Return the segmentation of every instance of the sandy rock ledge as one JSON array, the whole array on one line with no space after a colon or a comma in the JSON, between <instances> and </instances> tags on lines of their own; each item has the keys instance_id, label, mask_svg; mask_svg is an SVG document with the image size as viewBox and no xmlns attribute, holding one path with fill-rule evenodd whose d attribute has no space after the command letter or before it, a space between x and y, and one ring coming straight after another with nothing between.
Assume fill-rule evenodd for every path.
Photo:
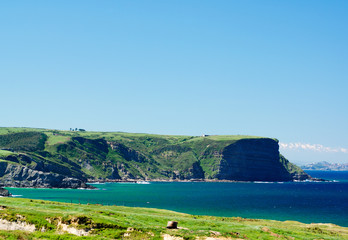
<instances>
[{"instance_id":1,"label":"sandy rock ledge","mask_svg":"<svg viewBox=\"0 0 348 240\"><path fill-rule=\"evenodd\" d=\"M16 221L18 222L11 222L7 220L1 219L0 220L0 230L19 230L23 231L34 232L36 229L35 225L26 223L27 222Z\"/></svg>"}]
</instances>

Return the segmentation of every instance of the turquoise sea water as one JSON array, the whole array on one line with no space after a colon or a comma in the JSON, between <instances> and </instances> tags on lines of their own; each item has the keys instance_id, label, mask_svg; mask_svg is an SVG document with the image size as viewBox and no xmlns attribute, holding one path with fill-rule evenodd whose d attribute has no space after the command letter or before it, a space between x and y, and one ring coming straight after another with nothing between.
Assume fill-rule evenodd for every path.
<instances>
[{"instance_id":1,"label":"turquoise sea water","mask_svg":"<svg viewBox=\"0 0 348 240\"><path fill-rule=\"evenodd\" d=\"M315 222L332 223L348 227L348 172L328 172L308 171L311 176L339 181L337 182L302 182L294 183L290 182L278 183L233 183L199 182L180 182L141 184L129 183L116 183L94 184L99 190L49 189L30 189L8 188L12 194L19 197L78 203L98 203L108 205L122 205L134 207L145 207L166 209L193 214L202 215L229 216L281 220L294 220L309 223Z\"/></svg>"}]
</instances>

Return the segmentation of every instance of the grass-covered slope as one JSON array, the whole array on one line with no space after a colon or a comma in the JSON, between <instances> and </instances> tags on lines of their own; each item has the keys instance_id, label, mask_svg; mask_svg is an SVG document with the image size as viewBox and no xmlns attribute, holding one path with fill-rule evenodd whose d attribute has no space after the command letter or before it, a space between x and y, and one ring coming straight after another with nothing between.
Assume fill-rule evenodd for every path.
<instances>
[{"instance_id":1,"label":"grass-covered slope","mask_svg":"<svg viewBox=\"0 0 348 240\"><path fill-rule=\"evenodd\" d=\"M1 134L0 141L0 146L3 148L8 148L12 150L19 151L32 151L43 150L47 137L45 134L38 132L30 131L32 132L20 132L2 135Z\"/></svg>"},{"instance_id":2,"label":"grass-covered slope","mask_svg":"<svg viewBox=\"0 0 348 240\"><path fill-rule=\"evenodd\" d=\"M124 133L116 132L63 131L44 129L19 128L0 128L0 160L9 163L2 166L8 169L11 164L19 164L36 171L51 172L83 180L92 179L125 179L172 180L205 179L248 180L248 163L254 161L253 165L257 163L265 168L259 173L264 177L249 180L292 180L296 176L306 176L303 171L290 163L283 157L279 155L277 139L264 138L251 136L207 136L203 137ZM243 177L238 178L238 166L243 166ZM268 172L278 172L278 176L268 179ZM266 158L270 158L274 162L268 166ZM237 172L230 172L231 168L235 168ZM271 171L274 166L278 167L275 171Z\"/></svg>"},{"instance_id":3,"label":"grass-covered slope","mask_svg":"<svg viewBox=\"0 0 348 240\"><path fill-rule=\"evenodd\" d=\"M90 205L82 205L35 200L11 198L0 198L0 227L4 228L9 227L20 229L15 231L0 230L0 239L108 239L165 239L204 239L239 239L327 239L348 239L348 229L331 224L304 224L299 222L289 221L284 222L268 220L246 219L237 217L233 218L189 215L165 210L112 206ZM179 229L171 230L166 228L168 221L177 221Z\"/></svg>"}]
</instances>

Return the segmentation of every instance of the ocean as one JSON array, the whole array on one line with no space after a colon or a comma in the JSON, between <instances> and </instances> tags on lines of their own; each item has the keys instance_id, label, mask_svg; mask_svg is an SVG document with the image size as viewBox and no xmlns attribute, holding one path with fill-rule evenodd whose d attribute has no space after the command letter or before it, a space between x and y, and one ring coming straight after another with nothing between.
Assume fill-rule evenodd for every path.
<instances>
[{"instance_id":1,"label":"ocean","mask_svg":"<svg viewBox=\"0 0 348 240\"><path fill-rule=\"evenodd\" d=\"M206 215L265 219L282 220L280 221L291 220L307 223L332 223L342 226L348 227L348 171L340 172L307 171L311 176L331 180L335 182L289 182L267 183L255 182L243 183L221 182L153 182L149 184L123 183L113 183L93 184L98 190L66 189L40 189L18 188L6 188L16 197L86 204L123 205L121 206L156 208L165 209L197 215Z\"/></svg>"}]
</instances>

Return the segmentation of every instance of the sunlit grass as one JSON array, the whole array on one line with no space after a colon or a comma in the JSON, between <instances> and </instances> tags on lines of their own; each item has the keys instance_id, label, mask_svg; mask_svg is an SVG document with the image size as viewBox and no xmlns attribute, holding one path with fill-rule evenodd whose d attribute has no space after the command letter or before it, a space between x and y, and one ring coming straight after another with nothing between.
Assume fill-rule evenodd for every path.
<instances>
[{"instance_id":1,"label":"sunlit grass","mask_svg":"<svg viewBox=\"0 0 348 240\"><path fill-rule=\"evenodd\" d=\"M205 237L209 236L214 237L214 232L218 232L223 237L230 239L238 238L243 239L329 239L348 239L348 229L331 224L305 224L293 221L280 222L280 221L222 217L202 216L185 214L166 210L143 208L136 208L116 206L86 205L14 198L1 198L0 200L3 210L0 211L0 218L15 221L16 216L20 215L24 217L26 222L33 224L39 229L45 226L46 232L37 231L33 233L28 233L21 231L0 231L0 238L7 239L48 239L82 239L70 234L58 235L55 223L54 221L60 221L69 224L70 219L87 219L87 222L81 222L81 225L73 225L77 228L88 229L93 225L94 227L94 235L81 238L84 239L161 239L163 234L182 237L185 239L196 239L196 237ZM170 230L166 229L167 221L178 221L181 229L175 230ZM135 230L129 231L130 226ZM128 233L131 236L125 237Z\"/></svg>"},{"instance_id":2,"label":"sunlit grass","mask_svg":"<svg viewBox=\"0 0 348 240\"><path fill-rule=\"evenodd\" d=\"M14 153L10 151L4 150L0 150L0 157L6 157L10 155L14 155Z\"/></svg>"},{"instance_id":3,"label":"sunlit grass","mask_svg":"<svg viewBox=\"0 0 348 240\"><path fill-rule=\"evenodd\" d=\"M45 134L49 137L48 138L46 142L46 145L50 146L53 145L67 142L72 138L68 136L65 136L57 134L50 132Z\"/></svg>"}]
</instances>

